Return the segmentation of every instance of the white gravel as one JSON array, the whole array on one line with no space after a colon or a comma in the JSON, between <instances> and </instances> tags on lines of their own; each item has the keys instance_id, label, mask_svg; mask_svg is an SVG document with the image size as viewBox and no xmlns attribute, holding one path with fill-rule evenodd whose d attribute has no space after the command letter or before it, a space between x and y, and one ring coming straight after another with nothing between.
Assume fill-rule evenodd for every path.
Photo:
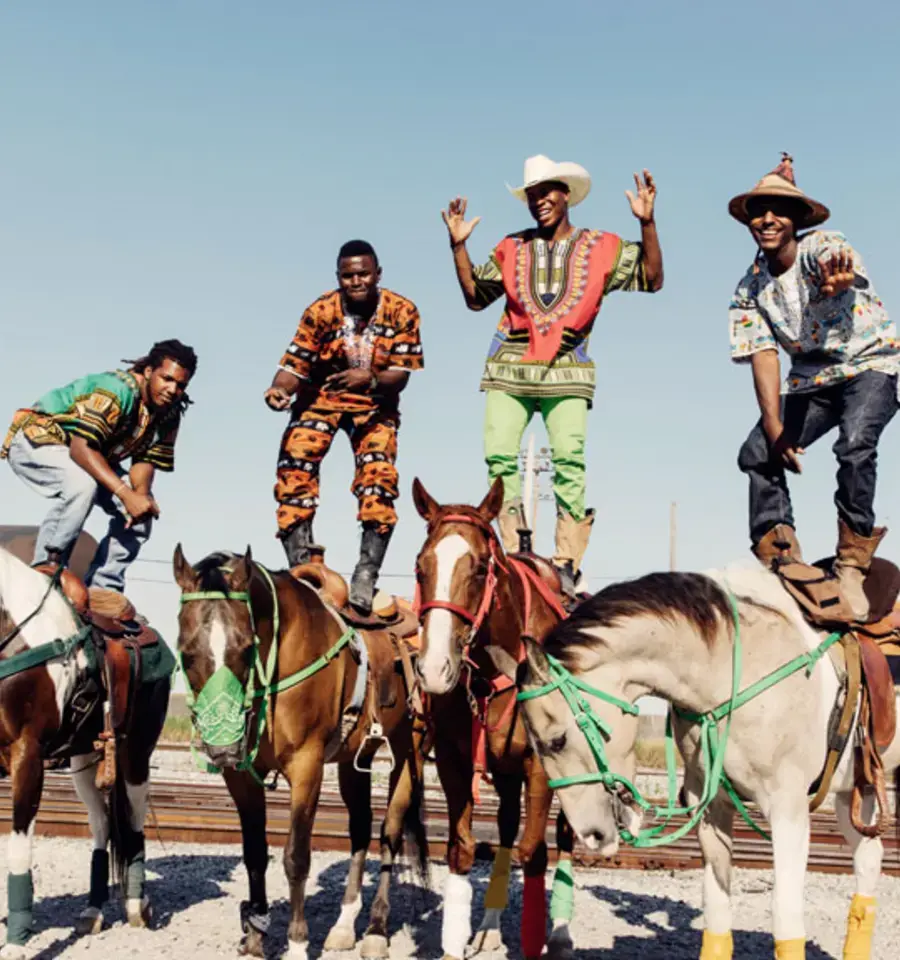
<instances>
[{"instance_id":1,"label":"white gravel","mask_svg":"<svg viewBox=\"0 0 900 960\"><path fill-rule=\"evenodd\" d=\"M156 910L155 930L134 930L124 925L119 905L107 906L108 929L94 938L76 939L71 929L86 900L90 843L83 840L40 838L35 841L36 935L30 944L39 960L64 956L111 960L131 956L197 960L234 956L239 938L238 905L247 893L239 846L148 843L148 889ZM699 871L669 872L583 870L576 870L577 888L573 931L577 957L653 960L693 960L699 955L701 880ZM402 875L395 890L391 920L392 957L440 958L440 891L446 868L437 864L432 868L431 891L416 887L409 872ZM807 925L810 937L807 959L840 958L846 912L853 889L851 876L808 876ZM769 921L771 874L766 871L737 871L735 886L736 957L772 957ZM345 856L316 853L308 889L307 912L311 930L310 958L321 957L325 935L337 916L347 867ZM900 880L883 876L879 892L879 913L874 960L894 958L900 930ZM280 850L273 850L268 875L272 920L273 957L285 950L288 913ZM520 876L514 872L511 901L503 928L510 956L518 956L518 923L521 888ZM489 866L481 862L474 873L477 925ZM378 863L370 860L365 895L366 907L371 899ZM324 954L325 960L346 960L354 954ZM0 903L6 904L4 869L0 883ZM361 915L357 929L360 934L365 922Z\"/></svg>"}]
</instances>

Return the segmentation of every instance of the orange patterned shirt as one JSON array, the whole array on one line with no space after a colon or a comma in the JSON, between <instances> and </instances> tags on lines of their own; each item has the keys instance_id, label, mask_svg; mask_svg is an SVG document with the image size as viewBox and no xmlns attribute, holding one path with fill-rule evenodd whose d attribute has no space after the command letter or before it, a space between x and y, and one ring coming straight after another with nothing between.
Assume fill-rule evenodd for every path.
<instances>
[{"instance_id":1,"label":"orange patterned shirt","mask_svg":"<svg viewBox=\"0 0 900 960\"><path fill-rule=\"evenodd\" d=\"M370 368L375 374L391 369L409 371L422 370L423 364L419 313L413 302L391 291L382 288L377 309L368 323L363 325L354 316L346 314L340 291L336 290L322 296L307 308L301 319L296 332L281 361L280 368L292 374L320 395L316 402L331 409L354 413L374 410L378 404L371 395L350 393L334 394L320 390L328 375L353 367Z\"/></svg>"}]
</instances>

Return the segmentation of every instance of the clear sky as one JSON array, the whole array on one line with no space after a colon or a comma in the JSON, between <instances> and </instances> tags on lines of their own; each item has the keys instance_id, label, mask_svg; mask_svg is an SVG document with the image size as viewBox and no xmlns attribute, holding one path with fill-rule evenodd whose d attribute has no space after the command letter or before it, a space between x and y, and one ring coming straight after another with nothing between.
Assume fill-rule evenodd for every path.
<instances>
[{"instance_id":1,"label":"clear sky","mask_svg":"<svg viewBox=\"0 0 900 960\"><path fill-rule=\"evenodd\" d=\"M639 236L624 195L634 171L647 166L659 182L657 217L665 257L666 287L657 296L614 294L603 307L591 341L599 382L588 438L588 491L599 516L585 565L593 586L667 566L669 503L678 501L678 566L703 569L746 555L746 484L736 467L737 449L757 417L749 369L729 363L726 312L729 295L755 252L748 233L726 215L727 201L775 166L783 149L793 153L799 186L832 208L832 222L860 250L888 310L900 311L900 275L896 269L900 154L896 3L753 3L575 0L559 6L525 0L443 4L394 0L379 2L65 2L0 3L0 318L0 413L4 419L47 389L137 355L154 340L176 336L195 346L201 358L172 476L157 482L162 516L130 583L133 597L173 641L177 594L168 565L179 538L193 561L215 549L252 547L262 562L281 565L271 490L283 416L267 410L261 396L305 306L334 285L334 257L341 242L359 236L375 244L384 266L384 284L413 299L421 310L426 367L407 388L400 444L401 521L384 570L408 576L424 532L408 491L415 475L442 501L475 501L486 492L478 379L500 306L478 315L464 310L439 210L459 192L482 218L469 247L478 260L506 233L530 224L526 209L504 189L521 181L524 157L538 153L586 165L594 190L573 216L576 224ZM326 463L316 534L334 567L351 570L358 543L348 444L340 437ZM801 540L812 557L832 550L835 532L831 443L826 439L807 454L804 475L793 481ZM900 426L885 433L879 466L879 519L900 525ZM3 523L38 523L46 507L0 466ZM538 548L552 550L552 510L545 504ZM900 528L885 540L884 555L900 557ZM408 594L410 579L383 581Z\"/></svg>"}]
</instances>

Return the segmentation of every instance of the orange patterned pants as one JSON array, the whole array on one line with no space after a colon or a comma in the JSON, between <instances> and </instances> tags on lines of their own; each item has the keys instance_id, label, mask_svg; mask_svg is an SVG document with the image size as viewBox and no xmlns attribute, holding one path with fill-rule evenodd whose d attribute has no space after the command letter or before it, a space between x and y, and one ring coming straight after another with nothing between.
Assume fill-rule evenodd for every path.
<instances>
[{"instance_id":1,"label":"orange patterned pants","mask_svg":"<svg viewBox=\"0 0 900 960\"><path fill-rule=\"evenodd\" d=\"M355 457L355 472L351 488L359 503L357 519L363 523L373 525L382 533L396 525L397 519L394 503L398 495L398 474L396 469L398 416L378 410L359 414L340 412L314 402L310 407L293 417L283 436L279 457L274 494L278 503L277 518L280 536L286 536L296 524L314 516L319 502L319 476L320 466L336 434L342 429L348 434Z\"/></svg>"}]
</instances>

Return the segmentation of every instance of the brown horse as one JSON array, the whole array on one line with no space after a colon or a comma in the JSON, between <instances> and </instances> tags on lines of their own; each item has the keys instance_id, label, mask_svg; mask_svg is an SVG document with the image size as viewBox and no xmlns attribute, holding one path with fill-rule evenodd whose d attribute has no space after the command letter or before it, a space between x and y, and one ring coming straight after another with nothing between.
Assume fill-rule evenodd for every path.
<instances>
[{"instance_id":1,"label":"brown horse","mask_svg":"<svg viewBox=\"0 0 900 960\"><path fill-rule=\"evenodd\" d=\"M98 933L103 925L102 909L108 898L110 866L108 847L112 848L114 877L123 881L127 919L132 926L144 926L150 921L150 905L144 893L144 823L149 787L149 761L165 720L174 660L163 642L150 630L141 654L146 658L145 680L123 680L124 708L113 733L117 759L109 799L97 785L98 754L94 746L103 731L109 676L104 667L106 652L115 643L79 614L55 587L56 579L66 577L87 596L86 588L69 573L59 573L53 580L0 548L0 762L12 779L12 831L9 839L7 940L0 957L22 957L32 930L33 891L31 869L34 823L41 799L45 760L70 761L76 791L87 807L94 845L91 865L89 902L75 927L79 933ZM128 664L128 650L117 648ZM152 662L156 679L149 675Z\"/></svg>"},{"instance_id":2,"label":"brown horse","mask_svg":"<svg viewBox=\"0 0 900 960\"><path fill-rule=\"evenodd\" d=\"M348 950L356 946L355 921L361 909L361 884L371 836L371 762L386 738L395 759L389 785L389 803L381 834L382 870L361 947L362 956L389 956L387 930L391 871L405 832L418 852L421 871L426 870L427 846L423 823L423 726L409 715L406 684L394 667L390 636L369 632L361 640L313 585L286 572L270 573L252 560L249 547L244 557L215 552L192 568L178 545L174 557L174 578L182 590L178 647L193 703L194 720L207 756L222 772L241 819L244 861L249 877L249 901L241 905L242 952L262 957L269 920L265 878L268 857L264 777L275 770L287 779L291 793L291 823L283 864L290 888L289 956L307 957L308 929L304 913L305 886L309 871L312 828L326 762L338 762L340 792L349 812L352 857L341 914L326 940L325 949ZM230 718L235 723L219 737L214 724ZM258 695L246 706L247 693L256 687ZM211 705L205 702L207 689L215 694Z\"/></svg>"},{"instance_id":3,"label":"brown horse","mask_svg":"<svg viewBox=\"0 0 900 960\"><path fill-rule=\"evenodd\" d=\"M471 827L479 769L488 768L499 798L500 844L485 901L485 917L475 941L475 949L489 951L499 944L500 915L507 904L510 853L519 829L523 783L525 787L525 829L518 849L524 875L524 902L521 928L522 952L528 958L541 956L546 937L545 875L548 857L545 836L552 798L539 758L530 748L512 684L497 671L484 648L496 645L521 660L523 634L539 640L564 617L549 565L535 556L506 557L491 525L502 505L503 489L499 479L479 507L437 504L417 478L412 488L416 508L428 525L428 536L417 558L416 570L422 631L420 652L416 669L421 687L432 696L436 761L450 816L449 875L444 894L443 947L445 958L462 959L471 930L471 888L468 878L474 859L475 842ZM561 957L572 949L567 925L571 914L571 854L574 837L562 815L557 824L560 863L554 880L553 931L548 946L550 955ZM456 697L451 710L448 696L463 678L473 710L460 718Z\"/></svg>"}]
</instances>

